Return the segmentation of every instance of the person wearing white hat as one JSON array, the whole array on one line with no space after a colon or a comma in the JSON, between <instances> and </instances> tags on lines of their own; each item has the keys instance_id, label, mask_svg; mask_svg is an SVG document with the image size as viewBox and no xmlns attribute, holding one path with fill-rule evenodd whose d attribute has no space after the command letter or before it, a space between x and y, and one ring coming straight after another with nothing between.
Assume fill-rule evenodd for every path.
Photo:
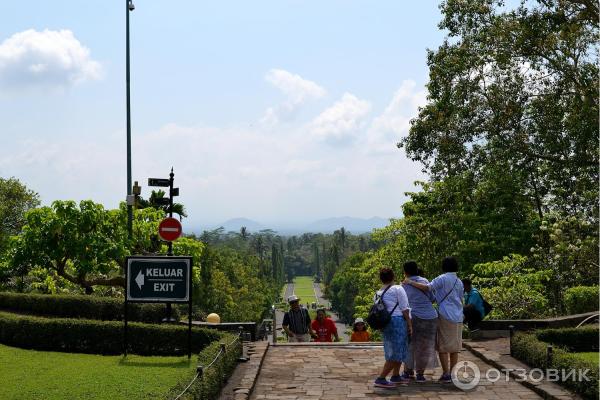
<instances>
[{"instance_id":1,"label":"person wearing white hat","mask_svg":"<svg viewBox=\"0 0 600 400\"><path fill-rule=\"evenodd\" d=\"M369 342L370 340L369 332L367 330L365 322L362 318L356 318L353 325L353 332L350 341L353 342Z\"/></svg>"},{"instance_id":2,"label":"person wearing white hat","mask_svg":"<svg viewBox=\"0 0 600 400\"><path fill-rule=\"evenodd\" d=\"M291 295L287 299L291 309L285 313L282 324L282 327L288 336L288 342L310 342L311 336L316 337L311 327L311 320L307 309L301 307L300 302L300 298L295 295Z\"/></svg>"}]
</instances>

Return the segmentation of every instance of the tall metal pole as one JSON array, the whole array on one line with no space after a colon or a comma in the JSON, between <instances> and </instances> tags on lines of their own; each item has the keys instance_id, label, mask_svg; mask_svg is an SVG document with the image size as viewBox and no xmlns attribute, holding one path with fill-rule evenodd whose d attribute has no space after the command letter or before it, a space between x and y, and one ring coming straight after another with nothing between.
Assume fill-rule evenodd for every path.
<instances>
[{"instance_id":1,"label":"tall metal pole","mask_svg":"<svg viewBox=\"0 0 600 400\"><path fill-rule=\"evenodd\" d=\"M172 166L170 174L169 199L169 217L172 218L173 216L173 197L174 175L173 168ZM171 241L169 241L168 244L168 251L167 255L172 256L173 254L173 245Z\"/></svg>"},{"instance_id":2,"label":"tall metal pole","mask_svg":"<svg viewBox=\"0 0 600 400\"><path fill-rule=\"evenodd\" d=\"M132 180L131 157L131 121L130 98L130 67L129 24L129 17L130 9L129 4L130 0L125 0L126 10L126 100L127 148L127 194L128 196L132 195ZM132 238L132 231L133 209L131 205L127 205L127 227L129 240Z\"/></svg>"}]
</instances>

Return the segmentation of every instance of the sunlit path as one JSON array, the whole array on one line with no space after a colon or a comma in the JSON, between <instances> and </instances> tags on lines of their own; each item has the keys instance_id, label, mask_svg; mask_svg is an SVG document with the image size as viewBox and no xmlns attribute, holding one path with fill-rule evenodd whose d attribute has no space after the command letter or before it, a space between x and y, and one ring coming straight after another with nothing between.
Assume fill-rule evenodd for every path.
<instances>
[{"instance_id":1,"label":"sunlit path","mask_svg":"<svg viewBox=\"0 0 600 400\"><path fill-rule=\"evenodd\" d=\"M382 364L383 350L381 346L373 346L351 347L347 345L336 346L296 345L279 345L269 347L251 399L269 399L306 400L310 399L337 400L352 398L429 399L541 399L538 395L516 382L502 379L492 383L485 380L485 375L476 390L464 392L456 388L451 384L439 384L434 380L440 376L441 371L437 370L426 374L429 383L419 384L414 383L391 390L373 388L373 380ZM483 374L490 366L486 364L467 351L463 351L460 356L460 360L467 360L477 363Z\"/></svg>"}]
</instances>

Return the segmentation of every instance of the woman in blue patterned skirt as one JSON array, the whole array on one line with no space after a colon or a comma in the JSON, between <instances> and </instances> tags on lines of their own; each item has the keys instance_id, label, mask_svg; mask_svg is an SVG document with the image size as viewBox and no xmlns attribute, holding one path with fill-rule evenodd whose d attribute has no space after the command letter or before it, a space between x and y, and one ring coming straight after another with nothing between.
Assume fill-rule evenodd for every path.
<instances>
[{"instance_id":1,"label":"woman in blue patterned skirt","mask_svg":"<svg viewBox=\"0 0 600 400\"><path fill-rule=\"evenodd\" d=\"M394 388L398 385L408 383L408 380L401 377L399 370L402 363L406 358L408 353L408 338L412 333L412 325L409 312L409 305L407 296L404 289L401 285L394 285L394 272L389 268L382 268L380 271L380 280L384 286L375 294L375 299L381 298L392 318L386 327L382 331L384 346L385 363L379 376L374 383L374 387L390 388ZM392 376L388 382L387 375L392 371Z\"/></svg>"}]
</instances>

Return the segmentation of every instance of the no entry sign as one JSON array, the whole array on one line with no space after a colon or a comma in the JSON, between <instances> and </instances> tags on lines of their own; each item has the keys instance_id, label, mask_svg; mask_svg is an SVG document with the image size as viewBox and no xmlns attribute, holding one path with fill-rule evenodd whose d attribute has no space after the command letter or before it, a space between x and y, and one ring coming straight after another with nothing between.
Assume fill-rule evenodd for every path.
<instances>
[{"instance_id":1,"label":"no entry sign","mask_svg":"<svg viewBox=\"0 0 600 400\"><path fill-rule=\"evenodd\" d=\"M168 217L162 220L158 227L158 231L159 235L163 240L171 242L175 240L181 236L182 232L182 225L177 219Z\"/></svg>"}]
</instances>

